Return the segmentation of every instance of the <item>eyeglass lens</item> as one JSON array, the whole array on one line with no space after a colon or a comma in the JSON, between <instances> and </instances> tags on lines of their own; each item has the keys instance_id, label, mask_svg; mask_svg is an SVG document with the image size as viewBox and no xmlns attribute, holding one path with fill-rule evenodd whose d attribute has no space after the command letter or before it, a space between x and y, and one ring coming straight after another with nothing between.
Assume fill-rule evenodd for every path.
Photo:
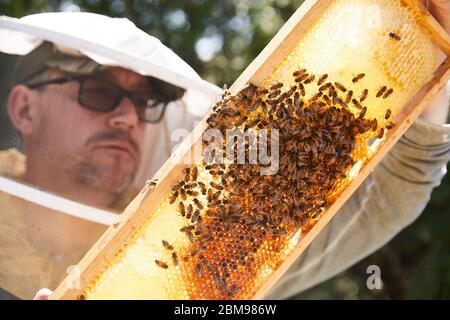
<instances>
[{"instance_id":1,"label":"eyeglass lens","mask_svg":"<svg viewBox=\"0 0 450 320\"><path fill-rule=\"evenodd\" d=\"M82 105L90 109L101 112L108 112L114 110L125 96L129 97L135 105L139 119L150 122L156 122L160 120L164 112L165 106L162 102L154 98L151 94L150 90L132 92L128 93L115 84L105 81L87 78L83 80L80 84L79 101Z\"/></svg>"}]
</instances>

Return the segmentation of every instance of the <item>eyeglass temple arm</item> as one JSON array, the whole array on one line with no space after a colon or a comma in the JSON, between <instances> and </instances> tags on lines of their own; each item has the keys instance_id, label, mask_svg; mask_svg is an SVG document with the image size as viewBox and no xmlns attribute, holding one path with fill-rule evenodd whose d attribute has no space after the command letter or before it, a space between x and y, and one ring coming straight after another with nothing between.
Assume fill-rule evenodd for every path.
<instances>
[{"instance_id":1,"label":"eyeglass temple arm","mask_svg":"<svg viewBox=\"0 0 450 320\"><path fill-rule=\"evenodd\" d=\"M53 79L43 81L35 83L29 84L25 84L27 83L23 84L32 89L40 87L45 85L52 84L60 84L73 80L77 80L73 77L69 76L70 77L64 77Z\"/></svg>"}]
</instances>

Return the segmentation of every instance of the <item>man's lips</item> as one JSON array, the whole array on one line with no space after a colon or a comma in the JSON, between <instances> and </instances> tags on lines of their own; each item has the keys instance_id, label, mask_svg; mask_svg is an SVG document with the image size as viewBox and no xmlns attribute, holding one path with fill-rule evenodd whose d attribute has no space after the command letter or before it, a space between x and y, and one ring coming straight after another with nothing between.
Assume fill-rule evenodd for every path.
<instances>
[{"instance_id":1,"label":"man's lips","mask_svg":"<svg viewBox=\"0 0 450 320\"><path fill-rule=\"evenodd\" d=\"M113 151L117 151L125 153L132 158L136 160L138 159L138 153L130 144L122 142L107 142L103 143L100 143L95 146L95 148L104 149Z\"/></svg>"}]
</instances>

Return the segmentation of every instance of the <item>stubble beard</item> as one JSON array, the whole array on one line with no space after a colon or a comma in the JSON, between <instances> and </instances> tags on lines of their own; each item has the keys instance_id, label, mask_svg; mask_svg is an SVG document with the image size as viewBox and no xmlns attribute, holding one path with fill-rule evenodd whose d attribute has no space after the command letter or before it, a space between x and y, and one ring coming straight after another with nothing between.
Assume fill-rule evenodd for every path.
<instances>
[{"instance_id":1,"label":"stubble beard","mask_svg":"<svg viewBox=\"0 0 450 320\"><path fill-rule=\"evenodd\" d=\"M89 159L84 159L72 170L71 170L77 184L88 190L104 192L113 196L117 197L129 188L134 180L137 169L135 166L130 172L127 172L120 170L122 160L118 157L113 157L112 163L107 165L107 167L103 166L90 157Z\"/></svg>"}]
</instances>

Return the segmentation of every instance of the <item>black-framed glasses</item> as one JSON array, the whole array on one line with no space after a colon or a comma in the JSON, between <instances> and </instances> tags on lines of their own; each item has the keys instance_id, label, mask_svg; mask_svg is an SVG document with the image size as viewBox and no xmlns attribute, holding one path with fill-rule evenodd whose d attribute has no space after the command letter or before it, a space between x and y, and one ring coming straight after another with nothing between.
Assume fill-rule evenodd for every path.
<instances>
[{"instance_id":1,"label":"black-framed glasses","mask_svg":"<svg viewBox=\"0 0 450 320\"><path fill-rule=\"evenodd\" d=\"M99 112L110 112L116 109L124 97L128 97L132 101L135 106L139 120L151 123L157 123L161 121L164 115L167 105L170 101L152 90L151 91L150 85L148 90L129 91L122 88L113 82L91 76L79 75L71 75L29 84L24 84L31 89L34 89L51 84L62 84L71 81L76 81L80 84L77 96L78 103L83 107L87 109Z\"/></svg>"}]
</instances>

